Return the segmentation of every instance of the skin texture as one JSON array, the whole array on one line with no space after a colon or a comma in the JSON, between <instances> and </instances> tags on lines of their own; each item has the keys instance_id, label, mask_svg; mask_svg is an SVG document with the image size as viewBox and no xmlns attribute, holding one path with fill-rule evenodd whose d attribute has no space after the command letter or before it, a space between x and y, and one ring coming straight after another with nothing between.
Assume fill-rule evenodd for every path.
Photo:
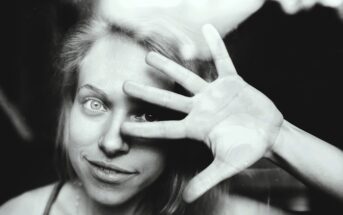
<instances>
[{"instance_id":1,"label":"skin texture","mask_svg":"<svg viewBox=\"0 0 343 215\"><path fill-rule=\"evenodd\" d=\"M143 122L152 119L141 107L141 103L128 98L121 89L125 80L140 81L158 88L168 89L171 84L165 76L146 64L144 60L146 52L143 48L128 39L117 36L108 36L97 41L83 60L80 66L80 73L79 86L76 97L71 109L68 125L68 135L67 148L72 164L88 195L95 202L109 206L122 206L129 200L155 181L164 169L165 155L162 148L153 143L136 139L125 139L120 131L121 124L126 121ZM104 183L96 179L91 173L88 159L106 162L128 170L139 172L124 182L113 184Z\"/></svg>"},{"instance_id":2,"label":"skin texture","mask_svg":"<svg viewBox=\"0 0 343 215\"><path fill-rule=\"evenodd\" d=\"M143 124L125 123L122 130L127 134L139 137L156 138L170 138L174 139L187 137L202 141L212 150L215 160L207 169L192 180L184 194L185 201L193 201L220 181L244 169L262 157L267 157L305 181L342 199L343 191L336 187L341 187L343 170L340 164L342 159L342 152L328 144L285 122L282 115L270 100L260 92L248 84L237 75L233 65L220 39L219 35L223 36L236 27L260 8L265 1L220 1L209 5L207 0L195 3L191 0L179 1L173 5L163 6L155 1L156 5L150 5L137 13L136 3L122 9L123 13L113 13L118 8L110 5L112 1L102 0L99 5L99 14L115 22L119 21L138 29L147 29L168 36L172 35L179 47L184 58L198 57L203 59L214 58L220 78L209 85L169 60L155 54L150 54L147 58L147 62L169 76L194 94L190 99L182 96L131 83L127 83L124 88L126 93L149 102L183 112L189 115L184 120L159 123ZM304 9L308 9L317 4L342 10L342 0L273 0L280 3L286 13L292 14ZM212 36L199 37L200 26L207 23L212 23L218 30L216 38ZM155 23L156 29L144 28L141 23ZM310 156L302 156L305 151L314 153ZM339 177L322 177L326 175L339 175ZM319 158L311 159L319 154L324 154ZM198 11L207 11L199 16ZM145 22L140 22L142 17L146 18ZM209 49L205 48L205 43L209 45ZM322 168L316 168L320 163Z\"/></svg>"},{"instance_id":3,"label":"skin texture","mask_svg":"<svg viewBox=\"0 0 343 215\"><path fill-rule=\"evenodd\" d=\"M263 157L270 149L275 141L283 121L283 116L267 97L244 81L237 73L227 52L224 44L215 28L207 24L203 29L204 35L212 54L219 76L215 81L209 84L193 73L158 54L152 53L147 56L147 62L169 76L195 95L191 97L185 97L177 94L130 82L124 84L124 89L127 94L140 99L186 113L187 117L179 121L171 121L144 123L139 124L130 122L123 123L123 131L128 134L141 137L152 138L191 138L203 142L211 149L214 156L213 163L191 180L184 193L184 199L189 202L194 200L221 181L245 169Z\"/></svg>"},{"instance_id":4,"label":"skin texture","mask_svg":"<svg viewBox=\"0 0 343 215\"><path fill-rule=\"evenodd\" d=\"M190 97L186 97L170 92L149 87L136 83L128 82L124 85L124 89L127 94L146 101L186 113L187 115L184 119L177 121L172 121L141 123L125 122L122 126L125 133L133 136L149 138L168 138L172 139L185 138L191 138L204 143L212 150L214 161L204 170L192 179L186 188L183 196L186 201L192 202L220 182L242 171L262 158L267 158L284 168L305 182L314 186L341 200L343 195L343 190L338 188L342 187L343 165L343 156L342 151L294 126L286 121L271 100L243 80L237 73L222 41L219 34L213 26L206 24L203 28L203 33L207 42L217 69L219 77L215 81L208 83L181 66L155 53L148 53L147 62L167 75L194 94Z\"/></svg>"}]
</instances>

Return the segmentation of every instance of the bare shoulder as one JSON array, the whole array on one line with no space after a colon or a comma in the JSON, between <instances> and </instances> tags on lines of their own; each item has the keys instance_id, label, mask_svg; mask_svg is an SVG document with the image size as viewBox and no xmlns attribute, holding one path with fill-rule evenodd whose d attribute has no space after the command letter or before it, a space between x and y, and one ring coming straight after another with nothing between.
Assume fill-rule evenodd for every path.
<instances>
[{"instance_id":1,"label":"bare shoulder","mask_svg":"<svg viewBox=\"0 0 343 215\"><path fill-rule=\"evenodd\" d=\"M0 215L25 214L29 215L32 214L42 214L46 205L46 204L55 184L51 184L32 190L28 191L18 196L11 199L0 206Z\"/></svg>"}]
</instances>

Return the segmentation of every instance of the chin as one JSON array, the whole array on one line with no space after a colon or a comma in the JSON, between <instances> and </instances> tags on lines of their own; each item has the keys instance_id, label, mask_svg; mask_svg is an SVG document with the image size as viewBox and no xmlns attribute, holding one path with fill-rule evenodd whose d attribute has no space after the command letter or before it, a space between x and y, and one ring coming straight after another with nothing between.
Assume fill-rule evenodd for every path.
<instances>
[{"instance_id":1,"label":"chin","mask_svg":"<svg viewBox=\"0 0 343 215\"><path fill-rule=\"evenodd\" d=\"M124 204L128 202L138 196L139 191L134 189L118 187L112 186L114 185L98 184L96 185L92 183L88 184L89 183L84 183L84 186L87 193L90 198L94 201L102 205L109 206L119 206Z\"/></svg>"}]
</instances>

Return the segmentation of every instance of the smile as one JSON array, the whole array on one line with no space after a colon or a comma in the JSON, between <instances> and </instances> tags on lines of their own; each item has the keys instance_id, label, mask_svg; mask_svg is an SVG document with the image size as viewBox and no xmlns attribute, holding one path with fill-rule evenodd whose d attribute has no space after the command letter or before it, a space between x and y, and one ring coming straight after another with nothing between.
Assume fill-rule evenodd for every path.
<instances>
[{"instance_id":1,"label":"smile","mask_svg":"<svg viewBox=\"0 0 343 215\"><path fill-rule=\"evenodd\" d=\"M122 168L117 166L100 161L98 161L90 160L86 158L87 163L88 162L90 169L90 171L93 177L98 180L105 183L116 184L122 183L130 179L134 176L138 174L139 172Z\"/></svg>"}]
</instances>

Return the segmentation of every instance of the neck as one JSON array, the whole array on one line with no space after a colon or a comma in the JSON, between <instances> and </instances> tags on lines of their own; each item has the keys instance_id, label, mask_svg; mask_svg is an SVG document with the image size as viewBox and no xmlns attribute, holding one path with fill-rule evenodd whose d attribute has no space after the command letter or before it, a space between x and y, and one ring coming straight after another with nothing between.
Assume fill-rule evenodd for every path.
<instances>
[{"instance_id":1,"label":"neck","mask_svg":"<svg viewBox=\"0 0 343 215\"><path fill-rule=\"evenodd\" d=\"M77 210L77 214L82 214L89 215L93 214L104 215L112 215L117 214L124 215L147 214L149 214L149 210L145 207L141 207L143 199L143 193L137 195L123 204L116 206L111 206L102 204L90 198L89 197L82 186L78 188L79 202L78 208Z\"/></svg>"}]
</instances>

